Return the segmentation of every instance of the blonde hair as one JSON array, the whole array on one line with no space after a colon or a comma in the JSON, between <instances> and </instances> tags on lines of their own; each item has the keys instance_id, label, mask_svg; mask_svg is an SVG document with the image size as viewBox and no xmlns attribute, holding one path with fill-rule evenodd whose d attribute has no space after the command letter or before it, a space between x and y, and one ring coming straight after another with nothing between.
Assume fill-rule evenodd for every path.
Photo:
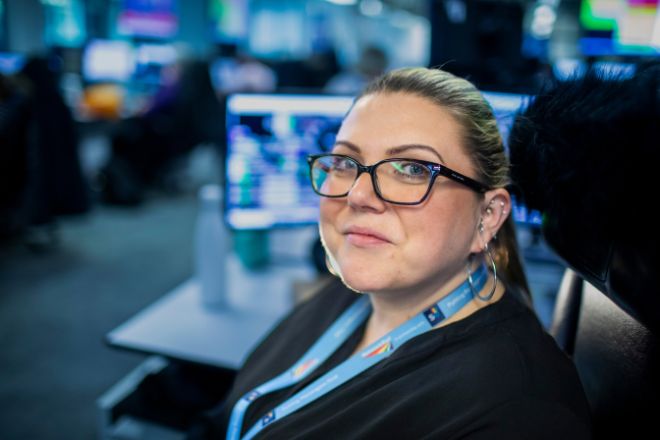
<instances>
[{"instance_id":1,"label":"blonde hair","mask_svg":"<svg viewBox=\"0 0 660 440\"><path fill-rule=\"evenodd\" d=\"M510 184L509 169L510 165L504 150L503 142L491 107L476 87L471 82L439 69L417 68L404 68L391 71L372 81L358 97L356 101L367 95L388 92L400 92L412 94L428 99L452 114L463 129L464 146L474 165L478 180L490 188L504 188ZM522 289L529 295L528 283L520 259L513 220L509 216L493 241L492 251L500 274L505 281Z\"/></svg>"}]
</instances>

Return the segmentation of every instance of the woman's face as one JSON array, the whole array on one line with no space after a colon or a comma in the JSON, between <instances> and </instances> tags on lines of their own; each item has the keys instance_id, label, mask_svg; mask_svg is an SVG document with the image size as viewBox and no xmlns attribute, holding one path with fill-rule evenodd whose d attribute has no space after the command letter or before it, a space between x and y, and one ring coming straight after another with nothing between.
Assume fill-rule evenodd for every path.
<instances>
[{"instance_id":1,"label":"woman's face","mask_svg":"<svg viewBox=\"0 0 660 440\"><path fill-rule=\"evenodd\" d=\"M470 189L442 176L437 178L427 199L422 204L410 206L396 205L380 200L374 191L369 173L362 173L346 198L321 198L320 217L320 232L325 247L335 268L349 287L362 292L394 292L420 289L433 293L458 276L464 277L468 257L471 252L478 252L481 248L477 230L480 214L481 197ZM439 163L475 179L474 167L462 147L461 128L448 111L421 97L403 93L382 93L365 96L358 101L341 126L333 152L348 155L367 166L389 157L419 159Z\"/></svg>"}]
</instances>

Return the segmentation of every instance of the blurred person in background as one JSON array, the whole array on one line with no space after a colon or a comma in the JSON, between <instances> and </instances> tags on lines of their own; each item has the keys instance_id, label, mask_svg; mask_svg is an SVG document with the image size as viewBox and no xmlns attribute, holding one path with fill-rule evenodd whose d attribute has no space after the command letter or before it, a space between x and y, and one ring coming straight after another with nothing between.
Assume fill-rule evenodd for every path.
<instances>
[{"instance_id":1,"label":"blurred person in background","mask_svg":"<svg viewBox=\"0 0 660 440\"><path fill-rule=\"evenodd\" d=\"M278 80L278 90L285 92L311 91L316 92L322 91L330 79L336 75L341 71L337 57L336 51L331 47L326 47L315 51L307 58L300 60L287 60L277 62L274 67L276 71Z\"/></svg>"},{"instance_id":2,"label":"blurred person in background","mask_svg":"<svg viewBox=\"0 0 660 440\"><path fill-rule=\"evenodd\" d=\"M301 80L304 87L321 90L326 86L328 82L340 72L340 68L336 53L333 48L330 47L314 52L311 56L303 61L303 76Z\"/></svg>"},{"instance_id":3,"label":"blurred person in background","mask_svg":"<svg viewBox=\"0 0 660 440\"><path fill-rule=\"evenodd\" d=\"M142 114L118 122L111 136L112 156L101 172L100 183L104 202L127 205L141 204L148 188L157 186L171 190L177 190L177 184L172 177L177 166L199 144L209 142L217 146L222 158L224 147L224 120L221 105L216 96L210 79L208 62L201 60L188 60L166 69L166 81Z\"/></svg>"},{"instance_id":4,"label":"blurred person in background","mask_svg":"<svg viewBox=\"0 0 660 440\"><path fill-rule=\"evenodd\" d=\"M327 93L354 95L358 94L365 86L368 83L378 76L385 72L388 66L388 59L386 53L378 47L374 46L367 46L361 53L360 57L356 65L347 71L341 72L331 78L327 83L324 89Z\"/></svg>"},{"instance_id":5,"label":"blurred person in background","mask_svg":"<svg viewBox=\"0 0 660 440\"><path fill-rule=\"evenodd\" d=\"M248 92L257 93L267 93L275 91L278 81L277 75L274 70L245 51L233 44L224 44L219 47L220 57L213 65L213 79L216 89L221 95L225 96L234 93Z\"/></svg>"},{"instance_id":6,"label":"blurred person in background","mask_svg":"<svg viewBox=\"0 0 660 440\"><path fill-rule=\"evenodd\" d=\"M16 89L8 93L5 85L5 107L10 110L3 118L8 126L3 127L3 149L12 149L8 155L17 167L8 173L14 186L3 190L10 191L26 244L35 249L48 248L56 243L56 218L61 215L83 214L89 210L88 189L82 173L78 149L78 137L70 109L66 105L58 87L58 59L42 56L32 56L27 61L15 78L25 92L24 96Z\"/></svg>"},{"instance_id":7,"label":"blurred person in background","mask_svg":"<svg viewBox=\"0 0 660 440\"><path fill-rule=\"evenodd\" d=\"M28 97L24 91L20 89L12 78L0 74L0 235L8 235L16 232L25 222L24 202L28 165L28 129L30 122L30 105Z\"/></svg>"}]
</instances>

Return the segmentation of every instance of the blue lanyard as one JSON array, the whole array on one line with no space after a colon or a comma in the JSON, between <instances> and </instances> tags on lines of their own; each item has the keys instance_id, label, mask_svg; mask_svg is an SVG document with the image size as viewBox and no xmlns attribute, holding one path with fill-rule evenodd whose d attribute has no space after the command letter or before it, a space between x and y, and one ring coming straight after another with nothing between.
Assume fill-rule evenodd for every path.
<instances>
[{"instance_id":1,"label":"blue lanyard","mask_svg":"<svg viewBox=\"0 0 660 440\"><path fill-rule=\"evenodd\" d=\"M313 382L268 413L247 432L242 440L249 440L274 421L281 419L323 396L389 356L406 341L433 328L460 310L473 299L474 293L467 280L438 302L390 332L362 351L354 355ZM366 319L371 311L371 305L366 294L353 303L328 329L300 359L288 370L244 395L234 406L229 423L226 440L239 440L244 416L250 404L260 396L293 385L308 376L328 358ZM483 265L473 274L474 290L478 292L485 285L487 278L487 269Z\"/></svg>"}]
</instances>

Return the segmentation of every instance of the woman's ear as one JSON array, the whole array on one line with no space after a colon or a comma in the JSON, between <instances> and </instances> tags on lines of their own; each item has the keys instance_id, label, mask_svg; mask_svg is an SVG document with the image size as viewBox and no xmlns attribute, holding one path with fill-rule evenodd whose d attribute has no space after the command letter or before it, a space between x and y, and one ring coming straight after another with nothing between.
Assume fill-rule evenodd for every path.
<instances>
[{"instance_id":1,"label":"woman's ear","mask_svg":"<svg viewBox=\"0 0 660 440\"><path fill-rule=\"evenodd\" d=\"M485 247L495 236L508 217L511 211L511 197L507 190L503 188L496 188L485 193L484 198L480 205L480 218L472 245L471 250L472 253L479 253L483 251Z\"/></svg>"}]
</instances>

